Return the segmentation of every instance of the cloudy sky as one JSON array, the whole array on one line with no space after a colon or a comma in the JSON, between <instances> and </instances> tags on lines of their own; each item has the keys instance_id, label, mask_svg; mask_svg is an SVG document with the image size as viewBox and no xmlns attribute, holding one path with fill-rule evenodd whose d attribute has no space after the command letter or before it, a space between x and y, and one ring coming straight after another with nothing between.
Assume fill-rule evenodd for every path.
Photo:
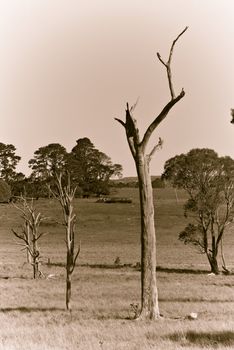
<instances>
[{"instance_id":1,"label":"cloudy sky","mask_svg":"<svg viewBox=\"0 0 234 350\"><path fill-rule=\"evenodd\" d=\"M45 0L0 0L0 142L15 144L18 153L22 158L18 169L29 175L27 163L37 148L56 142L60 143L70 150L78 138L89 137L96 147L111 157L112 161L124 165L124 176L135 175L135 169L125 137L124 130L114 119L116 117L124 119L126 102L133 105L139 96L139 102L135 113L142 136L146 127L157 115L170 98L165 68L157 59L156 52L160 52L162 57L166 58L173 39L188 25L190 29L180 38L175 49L172 64L174 86L178 94L184 88L186 95L175 107L165 121L157 128L152 136L152 145L156 143L159 136L164 140L163 149L156 153L151 164L151 174L161 174L166 159L196 147L210 147L222 155L234 156L234 127L230 123L230 108L234 106L234 0L228 0Z\"/></svg>"}]
</instances>

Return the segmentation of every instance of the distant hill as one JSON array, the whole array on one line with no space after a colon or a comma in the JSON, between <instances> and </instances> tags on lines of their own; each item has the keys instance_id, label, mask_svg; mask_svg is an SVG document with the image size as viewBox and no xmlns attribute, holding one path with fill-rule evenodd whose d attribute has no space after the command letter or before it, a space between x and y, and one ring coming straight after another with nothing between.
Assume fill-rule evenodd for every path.
<instances>
[{"instance_id":1,"label":"distant hill","mask_svg":"<svg viewBox=\"0 0 234 350\"><path fill-rule=\"evenodd\" d=\"M133 176L131 177L124 177L120 179L114 179L110 181L117 184L120 183L125 183L123 184L138 182L138 180L137 176ZM151 180L153 181L157 178L158 178L162 177L160 176L153 175L152 177L151 175Z\"/></svg>"}]
</instances>

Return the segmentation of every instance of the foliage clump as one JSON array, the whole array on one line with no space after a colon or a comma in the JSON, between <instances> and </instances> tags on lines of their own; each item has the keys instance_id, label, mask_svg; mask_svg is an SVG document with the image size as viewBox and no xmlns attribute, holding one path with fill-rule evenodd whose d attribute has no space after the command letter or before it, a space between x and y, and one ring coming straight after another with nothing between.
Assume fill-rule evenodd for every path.
<instances>
[{"instance_id":1,"label":"foliage clump","mask_svg":"<svg viewBox=\"0 0 234 350\"><path fill-rule=\"evenodd\" d=\"M185 216L189 218L191 222L187 226L179 235L179 239L186 244L191 244L196 247L207 256L212 272L216 274L219 273L218 258L219 248L222 243L226 227L233 222L234 216L234 160L229 157L219 157L215 151L208 149L194 149L186 154L178 155L168 160L165 164L162 178L170 181L173 186L179 188L183 188L188 193L189 197L184 207L185 211ZM226 270L224 259L222 267Z\"/></svg>"},{"instance_id":2,"label":"foliage clump","mask_svg":"<svg viewBox=\"0 0 234 350\"><path fill-rule=\"evenodd\" d=\"M119 164L113 164L110 158L104 153L95 148L89 138L86 137L76 140L76 145L72 148L71 152L67 152L63 146L57 143L50 144L40 148L34 152L34 157L29 161L29 165L32 170L31 175L26 184L27 190L34 192L37 196L44 197L50 195L50 189L48 192L48 188L56 191L56 174L63 173L67 170L71 175L71 180L77 189L76 196L80 196L87 197L91 195L96 195L109 194L110 177L115 176L121 176L122 170L122 166Z\"/></svg>"}]
</instances>

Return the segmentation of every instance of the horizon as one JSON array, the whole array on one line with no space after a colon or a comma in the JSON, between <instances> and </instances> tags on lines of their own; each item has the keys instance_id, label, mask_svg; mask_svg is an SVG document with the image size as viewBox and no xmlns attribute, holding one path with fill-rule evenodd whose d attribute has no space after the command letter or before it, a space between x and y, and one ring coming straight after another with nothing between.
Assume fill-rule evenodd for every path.
<instances>
[{"instance_id":1,"label":"horizon","mask_svg":"<svg viewBox=\"0 0 234 350\"><path fill-rule=\"evenodd\" d=\"M161 174L165 161L177 154L185 153L194 148L209 148L214 150L221 156L227 155L234 158L234 142L230 111L233 107L234 55L233 39L234 35L233 15L234 3L217 0L208 0L204 3L200 0L164 0L144 2L140 0L132 0L113 2L101 0L97 3L90 0L71 1L57 0L34 2L29 0L0 2L0 68L1 72L0 93L0 109L2 125L0 133L0 141L6 144L13 144L17 149L16 154L22 158L17 168L27 176L30 172L28 162L38 148L53 143L61 143L68 151L72 148L76 140L82 137L88 137L97 149L101 150L111 158L112 162L122 164L124 171L123 176L135 176L135 165L126 141L124 129L113 118L124 119L126 102L133 106L139 96L139 102L134 112L141 135L170 98L165 68L157 59L156 52L160 53L163 59L167 58L172 42L185 26L190 27L176 45L172 59L173 83L177 94L184 88L186 95L173 109L152 135L149 150L161 137L164 142L162 150L156 153L151 163L151 174Z\"/></svg>"}]
</instances>

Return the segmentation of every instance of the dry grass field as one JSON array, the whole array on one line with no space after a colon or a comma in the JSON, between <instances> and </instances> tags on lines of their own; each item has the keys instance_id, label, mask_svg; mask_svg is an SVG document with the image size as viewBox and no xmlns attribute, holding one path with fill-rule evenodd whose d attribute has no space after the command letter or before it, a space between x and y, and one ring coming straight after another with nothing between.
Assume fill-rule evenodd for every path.
<instances>
[{"instance_id":1,"label":"dry grass field","mask_svg":"<svg viewBox=\"0 0 234 350\"><path fill-rule=\"evenodd\" d=\"M52 199L36 201L38 208L48 219L40 228L48 234L43 237L40 245L42 257L41 269L45 277L33 281L31 267L25 263L25 254L15 242L11 229L20 229L19 214L15 208L6 204L0 205L0 323L0 350L30 349L35 350L77 350L96 350L187 349L234 349L234 275L210 276L207 262L204 256L178 242L178 234L187 222L183 215L184 192L178 192L178 202L173 189L155 190L157 244L158 280L161 320L157 322L140 322L133 320L136 306L140 303L140 272L136 266L140 259L140 221L137 189L120 189L115 195L132 198L132 204L114 204L96 203L94 199L76 199L75 206L78 217L77 224L77 242L81 240L81 252L73 277L72 293L73 307L72 315L65 311L65 268L65 247L63 227L55 221L62 221L59 205ZM225 253L227 266L234 271L234 229L230 227L225 239ZM198 313L198 319L191 321L186 317L192 312ZM119 265L113 264L119 256Z\"/></svg>"}]
</instances>

